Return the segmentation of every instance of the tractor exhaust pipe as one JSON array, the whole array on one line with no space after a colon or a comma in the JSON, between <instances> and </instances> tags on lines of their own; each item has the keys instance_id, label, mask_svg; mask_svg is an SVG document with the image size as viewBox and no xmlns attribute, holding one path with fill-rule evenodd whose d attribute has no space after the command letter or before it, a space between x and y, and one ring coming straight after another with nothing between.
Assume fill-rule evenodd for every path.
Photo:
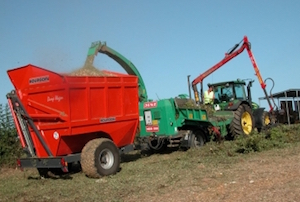
<instances>
[{"instance_id":1,"label":"tractor exhaust pipe","mask_svg":"<svg viewBox=\"0 0 300 202\"><path fill-rule=\"evenodd\" d=\"M188 75L187 78L188 84L189 98L189 99L193 99L191 97L191 89L190 76L192 75Z\"/></svg>"}]
</instances>

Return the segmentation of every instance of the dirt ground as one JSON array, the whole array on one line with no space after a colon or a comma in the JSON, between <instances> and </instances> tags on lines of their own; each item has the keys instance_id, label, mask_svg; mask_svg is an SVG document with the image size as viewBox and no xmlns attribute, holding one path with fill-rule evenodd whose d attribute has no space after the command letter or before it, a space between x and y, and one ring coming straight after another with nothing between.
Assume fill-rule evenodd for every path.
<instances>
[{"instance_id":1,"label":"dirt ground","mask_svg":"<svg viewBox=\"0 0 300 202\"><path fill-rule=\"evenodd\" d=\"M178 189L171 187L168 192L162 195L150 196L145 196L142 201L224 201L228 202L249 201L288 202L296 202L300 201L300 148L294 149L285 149L278 154L274 153L274 151L264 152L263 154L251 156L248 160L242 160L233 167L217 170L219 171L213 170L212 176L208 177L204 177L197 183L190 185L187 182L186 187ZM127 200L131 202L136 200ZM201 166L197 168L201 170Z\"/></svg>"},{"instance_id":2,"label":"dirt ground","mask_svg":"<svg viewBox=\"0 0 300 202\"><path fill-rule=\"evenodd\" d=\"M203 161L195 162L196 159L192 157L186 160L184 156L193 153L178 153L153 156L131 162L122 163L122 171L113 177L108 177L96 180L94 179L89 179L81 173L77 173L73 175L71 180L55 180L51 179L39 180L32 180L36 175L29 172L25 173L14 169L2 169L0 176L0 201L118 201L148 201L171 201L186 202L195 201L222 201L231 202L248 201L285 202L300 201L300 145L282 149L278 149L257 153L248 154L243 157L238 157L234 163L226 164L226 162L214 165ZM161 169L170 169L163 172L159 171L156 172L157 166ZM144 173L140 173L141 169L146 170ZM176 171L171 171L173 166Z\"/></svg>"}]
</instances>

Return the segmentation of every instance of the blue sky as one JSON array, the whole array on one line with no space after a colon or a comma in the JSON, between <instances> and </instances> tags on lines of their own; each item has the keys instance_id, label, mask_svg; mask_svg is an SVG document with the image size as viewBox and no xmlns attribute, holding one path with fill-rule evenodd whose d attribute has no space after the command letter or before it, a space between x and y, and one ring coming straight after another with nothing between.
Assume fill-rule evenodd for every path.
<instances>
[{"instance_id":1,"label":"blue sky","mask_svg":"<svg viewBox=\"0 0 300 202\"><path fill-rule=\"evenodd\" d=\"M277 0L243 0L233 0L229 1L219 0L210 1L206 0L125 0L115 0L107 1L101 0L89 1L77 0L49 1L30 0L26 1L6 0L0 0L0 38L1 42L0 51L0 80L1 84L0 103L6 103L6 93L14 89L5 71L29 64L33 64L57 72L69 72L83 66L89 46L94 41L106 41L108 46L116 50L133 62L140 72L146 85L149 97L153 99L174 97L182 93L188 94L187 75L191 75L192 80L222 59L225 53L235 44L240 42L246 34L252 45L252 49L263 79L270 77L274 79L275 85L273 92L282 91L291 88L300 88L298 72L300 61L299 53L300 43L299 39L300 33L300 1L294 0L281 1ZM204 80L204 84L230 80L251 78L255 80L252 90L254 101L258 102L258 98L264 96L246 51L238 56ZM100 54L95 59L95 66L101 69L124 72L122 68L108 57ZM271 89L272 83L267 81L267 92ZM262 106L268 107L266 102L261 102Z\"/></svg>"}]
</instances>

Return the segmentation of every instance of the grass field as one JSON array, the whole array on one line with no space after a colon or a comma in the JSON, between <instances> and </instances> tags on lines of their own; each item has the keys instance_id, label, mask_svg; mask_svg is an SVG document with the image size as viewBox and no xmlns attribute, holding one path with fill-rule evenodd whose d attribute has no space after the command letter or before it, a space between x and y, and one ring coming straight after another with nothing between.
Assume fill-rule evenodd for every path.
<instances>
[{"instance_id":1,"label":"grass field","mask_svg":"<svg viewBox=\"0 0 300 202\"><path fill-rule=\"evenodd\" d=\"M27 169L23 171L10 168L1 168L0 181L0 201L117 201L216 201L268 201L272 202L287 201L299 201L300 197L300 144L298 140L299 127L288 129L284 128L275 130L275 135L282 134L290 140L298 141L289 141L279 138L274 141L269 141L269 147L261 139L259 144L255 138L246 142L227 141L220 143L211 142L199 149L191 149L187 151L169 151L163 154L142 154L138 151L122 156L121 171L115 175L96 179L87 178L81 171L61 176L57 178L41 179L35 169ZM244 148L243 152L239 152L238 146ZM253 151L244 152L250 147Z\"/></svg>"}]
</instances>

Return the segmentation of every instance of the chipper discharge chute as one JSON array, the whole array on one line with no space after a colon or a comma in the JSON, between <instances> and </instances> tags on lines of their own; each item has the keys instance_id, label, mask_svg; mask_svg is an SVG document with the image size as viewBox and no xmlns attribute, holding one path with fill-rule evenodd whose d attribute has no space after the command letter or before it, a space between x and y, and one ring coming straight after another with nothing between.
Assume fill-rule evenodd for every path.
<instances>
[{"instance_id":1,"label":"chipper discharge chute","mask_svg":"<svg viewBox=\"0 0 300 202\"><path fill-rule=\"evenodd\" d=\"M53 72L30 64L19 68L8 70L8 74L11 81L15 88L11 93L7 94L7 96L22 147L27 154L27 158L21 158L20 163L22 167L35 167L41 172L47 171L56 168L61 168L66 172L69 164L81 161L81 165L85 167L85 172L88 176L95 177L102 175L114 174L118 171L120 163L119 152L133 149L133 143L139 121L138 96L138 79L136 76L112 72L107 72L106 76L71 76Z\"/></svg>"}]
</instances>

